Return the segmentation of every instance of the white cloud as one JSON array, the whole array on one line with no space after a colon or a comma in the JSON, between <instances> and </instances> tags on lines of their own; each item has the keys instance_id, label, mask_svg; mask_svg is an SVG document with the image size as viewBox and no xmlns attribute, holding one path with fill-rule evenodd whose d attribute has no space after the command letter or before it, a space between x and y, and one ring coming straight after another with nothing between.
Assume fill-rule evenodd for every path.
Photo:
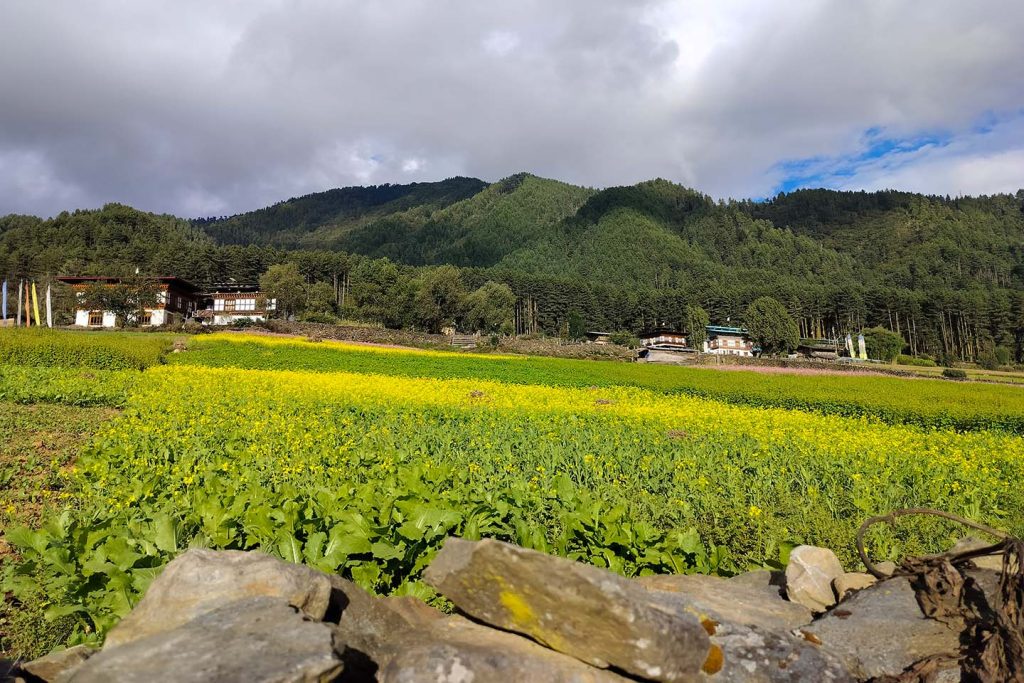
<instances>
[{"instance_id":1,"label":"white cloud","mask_svg":"<svg viewBox=\"0 0 1024 683\"><path fill-rule=\"evenodd\" d=\"M865 130L879 126L894 138L942 129L956 135L947 147L889 167L862 167L849 183L860 188L888 182L965 186L980 192L1024 184L1024 170L1015 171L1017 145L1005 135L997 145L968 131L984 113L1024 111L1024 4L1014 0L934 0L926 9L911 0L798 0L768 4L758 0L522 1L514 5L448 0L398 0L385 4L340 0L251 0L158 2L5 0L0 15L0 158L29 154L38 169L27 176L0 165L0 214L11 211L44 213L116 200L153 210L183 213L246 210L299 194L347 184L434 180L459 173L494 180L521 169L595 187L662 176L720 196L762 196L782 181L781 161L818 156L836 158L859 152Z\"/></svg>"}]
</instances>

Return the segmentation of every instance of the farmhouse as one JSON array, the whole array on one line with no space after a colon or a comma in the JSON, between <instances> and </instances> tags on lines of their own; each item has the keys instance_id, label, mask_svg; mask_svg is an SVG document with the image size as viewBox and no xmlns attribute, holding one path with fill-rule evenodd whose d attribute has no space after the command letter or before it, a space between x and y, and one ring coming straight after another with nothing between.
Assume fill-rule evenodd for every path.
<instances>
[{"instance_id":1,"label":"farmhouse","mask_svg":"<svg viewBox=\"0 0 1024 683\"><path fill-rule=\"evenodd\" d=\"M640 337L642 347L650 347L688 349L686 334L681 332L663 329L641 334Z\"/></svg>"},{"instance_id":2,"label":"farmhouse","mask_svg":"<svg viewBox=\"0 0 1024 683\"><path fill-rule=\"evenodd\" d=\"M592 343L605 345L610 343L610 339L613 333L612 332L588 331L585 334L588 342Z\"/></svg>"},{"instance_id":3,"label":"farmhouse","mask_svg":"<svg viewBox=\"0 0 1024 683\"><path fill-rule=\"evenodd\" d=\"M276 300L267 298L261 295L257 284L222 283L213 286L199 297L200 309L195 316L206 323L216 325L229 325L244 319L255 321L265 321L270 313L276 309Z\"/></svg>"},{"instance_id":4,"label":"farmhouse","mask_svg":"<svg viewBox=\"0 0 1024 683\"><path fill-rule=\"evenodd\" d=\"M156 307L144 309L137 323L141 326L156 326L180 323L196 310L196 299L199 288L186 280L171 276L152 278L158 289ZM119 322L113 312L77 307L75 313L75 326L114 328ZM76 297L80 302L86 287L96 285L114 286L122 282L123 278L104 276L60 276L57 280L69 285L76 293Z\"/></svg>"},{"instance_id":5,"label":"farmhouse","mask_svg":"<svg viewBox=\"0 0 1024 683\"><path fill-rule=\"evenodd\" d=\"M752 357L754 353L754 346L747 331L741 328L718 326L707 326L707 339L704 344L704 353Z\"/></svg>"}]
</instances>

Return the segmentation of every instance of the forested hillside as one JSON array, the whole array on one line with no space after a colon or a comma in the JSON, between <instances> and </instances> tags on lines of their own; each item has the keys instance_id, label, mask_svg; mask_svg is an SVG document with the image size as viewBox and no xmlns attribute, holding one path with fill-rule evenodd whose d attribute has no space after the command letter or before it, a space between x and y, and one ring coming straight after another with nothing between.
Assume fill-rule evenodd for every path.
<instances>
[{"instance_id":1,"label":"forested hillside","mask_svg":"<svg viewBox=\"0 0 1024 683\"><path fill-rule=\"evenodd\" d=\"M120 205L62 214L50 220L21 216L0 217L0 269L9 278L75 273L121 273L138 267L152 273L179 275L202 284L225 280L256 281L271 265L292 261L308 283L323 282L334 314L392 325L428 325L421 314L423 291L475 290L489 281L509 287L515 300L515 328L521 332L563 333L571 316L582 317L588 327L640 331L659 326L683 326L687 304L704 306L714 321L739 320L750 301L767 294L782 302L805 336L840 335L880 324L902 335L908 352L944 359L975 359L999 346L1024 361L1024 194L952 199L896 192L796 191L765 202L721 202L663 179L597 191L521 173L491 185L469 178L452 178L441 182L340 189L291 199L265 209L222 219L187 220L150 214ZM445 263L459 269L436 270Z\"/></svg>"}]
</instances>

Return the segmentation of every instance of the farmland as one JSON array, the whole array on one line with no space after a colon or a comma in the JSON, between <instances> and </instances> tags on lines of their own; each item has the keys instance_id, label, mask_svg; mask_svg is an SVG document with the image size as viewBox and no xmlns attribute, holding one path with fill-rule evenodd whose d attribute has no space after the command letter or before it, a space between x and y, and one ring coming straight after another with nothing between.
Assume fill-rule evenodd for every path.
<instances>
[{"instance_id":1,"label":"farmland","mask_svg":"<svg viewBox=\"0 0 1024 683\"><path fill-rule=\"evenodd\" d=\"M189 351L162 356L139 371L105 359L74 367L0 365L0 398L24 413L35 405L93 416L106 405L123 409L86 433L73 467L53 467L53 487L63 494L42 520L6 533L20 557L4 562L4 588L64 625L59 640L94 641L129 610L161 566L186 546L256 548L349 577L377 592L435 598L418 578L446 535L500 538L627 573L708 572L729 574L752 566L779 566L794 543L830 545L853 565L853 533L863 517L899 507L934 506L1022 534L1024 495L1018 485L1024 466L1021 395L1016 387L879 377L804 377L547 359L381 349L250 336L211 335L192 339ZM955 539L959 530L932 521L913 521L872 531L868 548L876 559L937 550Z\"/></svg>"}]
</instances>

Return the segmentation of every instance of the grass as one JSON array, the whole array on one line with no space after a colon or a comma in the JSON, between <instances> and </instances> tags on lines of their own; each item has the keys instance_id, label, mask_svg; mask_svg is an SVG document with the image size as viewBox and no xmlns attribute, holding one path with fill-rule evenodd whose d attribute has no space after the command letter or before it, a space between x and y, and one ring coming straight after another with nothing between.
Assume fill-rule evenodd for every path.
<instances>
[{"instance_id":1,"label":"grass","mask_svg":"<svg viewBox=\"0 0 1024 683\"><path fill-rule=\"evenodd\" d=\"M43 519L63 508L68 469L81 448L104 423L118 413L110 408L87 408L52 405L20 405L0 401L0 504L0 565L17 559L5 539L4 530L20 525L37 528ZM16 600L7 595L0 603L0 658L34 658L63 643L75 624L70 618L47 620L44 615L48 599L44 591L40 590Z\"/></svg>"},{"instance_id":2,"label":"grass","mask_svg":"<svg viewBox=\"0 0 1024 683\"><path fill-rule=\"evenodd\" d=\"M311 343L299 340L226 334L193 338L188 351L168 358L171 363L237 368L374 373L402 377L470 378L519 384L573 387L604 386L633 386L661 392L704 397L741 405L790 408L851 417L868 417L889 423L952 428L961 430L998 429L1024 435L1024 391L1014 386L856 374L815 375L771 374L737 370L724 371L712 369L499 355L468 355L459 353L366 347L336 342Z\"/></svg>"}]
</instances>

